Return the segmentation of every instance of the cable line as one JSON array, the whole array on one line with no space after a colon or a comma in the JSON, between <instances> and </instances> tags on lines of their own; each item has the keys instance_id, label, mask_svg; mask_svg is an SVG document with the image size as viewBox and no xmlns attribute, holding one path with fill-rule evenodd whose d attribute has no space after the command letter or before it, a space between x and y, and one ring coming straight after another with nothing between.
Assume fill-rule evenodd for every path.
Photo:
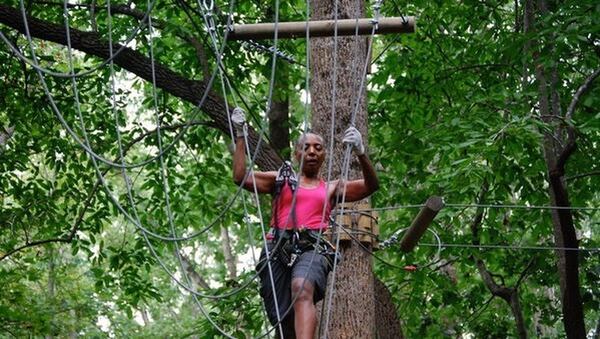
<instances>
[{"instance_id":1,"label":"cable line","mask_svg":"<svg viewBox=\"0 0 600 339\"><path fill-rule=\"evenodd\" d=\"M57 72L41 67L37 61L26 57L19 50L14 47L0 29L0 37L20 60L28 64L36 70L48 75L60 78L74 78L87 76L110 63L136 38L139 31L145 27L145 23L151 12L157 0L152 0L152 2L140 20L140 23L127 38L123 44L113 53L114 54L97 65L87 70L77 73L72 72L64 73ZM23 16L26 35L30 38L27 18L25 12L23 12ZM70 36L67 30L67 40L70 40ZM30 44L32 43L31 39L28 39Z\"/></svg>"}]
</instances>

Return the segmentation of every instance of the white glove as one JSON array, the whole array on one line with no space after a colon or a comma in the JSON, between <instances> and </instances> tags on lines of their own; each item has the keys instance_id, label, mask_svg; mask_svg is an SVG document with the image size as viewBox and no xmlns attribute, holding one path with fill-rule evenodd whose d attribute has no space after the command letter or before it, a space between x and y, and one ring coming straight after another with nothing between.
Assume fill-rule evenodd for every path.
<instances>
[{"instance_id":1,"label":"white glove","mask_svg":"<svg viewBox=\"0 0 600 339\"><path fill-rule=\"evenodd\" d=\"M354 127L350 126L345 132L343 139L343 143L352 144L353 148L357 155L361 155L365 153L365 149L364 147L361 133Z\"/></svg>"},{"instance_id":2,"label":"white glove","mask_svg":"<svg viewBox=\"0 0 600 339\"><path fill-rule=\"evenodd\" d=\"M231 116L231 119L233 127L238 138L247 135L247 126L246 121L245 114L244 110L239 107L235 107Z\"/></svg>"}]
</instances>

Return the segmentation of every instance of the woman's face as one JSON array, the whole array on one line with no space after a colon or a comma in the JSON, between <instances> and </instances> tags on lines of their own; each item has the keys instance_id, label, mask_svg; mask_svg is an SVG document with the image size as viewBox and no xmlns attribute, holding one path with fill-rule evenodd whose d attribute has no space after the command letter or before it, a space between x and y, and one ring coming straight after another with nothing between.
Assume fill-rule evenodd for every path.
<instances>
[{"instance_id":1,"label":"woman's face","mask_svg":"<svg viewBox=\"0 0 600 339\"><path fill-rule=\"evenodd\" d=\"M323 162L326 154L323 143L323 139L319 135L311 133L306 133L301 139L296 148L295 155L298 162L302 164L301 172L307 175L314 175L318 173Z\"/></svg>"}]
</instances>

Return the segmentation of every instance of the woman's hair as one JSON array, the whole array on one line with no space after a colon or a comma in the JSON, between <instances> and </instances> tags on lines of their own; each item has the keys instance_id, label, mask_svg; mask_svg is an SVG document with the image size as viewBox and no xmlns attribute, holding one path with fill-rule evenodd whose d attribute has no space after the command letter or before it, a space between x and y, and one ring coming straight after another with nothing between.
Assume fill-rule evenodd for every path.
<instances>
[{"instance_id":1,"label":"woman's hair","mask_svg":"<svg viewBox=\"0 0 600 339\"><path fill-rule=\"evenodd\" d=\"M297 140L294 146L294 151L298 150L302 150L302 147L304 143L306 136L310 134L318 137L323 145L324 147L324 139L320 134L313 132L310 130L309 130L300 135L300 136Z\"/></svg>"}]
</instances>

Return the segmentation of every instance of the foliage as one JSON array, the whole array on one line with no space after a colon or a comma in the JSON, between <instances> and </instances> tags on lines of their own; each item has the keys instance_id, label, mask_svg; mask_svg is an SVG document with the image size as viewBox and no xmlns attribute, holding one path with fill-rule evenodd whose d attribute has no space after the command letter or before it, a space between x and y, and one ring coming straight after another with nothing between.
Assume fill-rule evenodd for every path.
<instances>
[{"instance_id":1,"label":"foliage","mask_svg":"<svg viewBox=\"0 0 600 339\"><path fill-rule=\"evenodd\" d=\"M182 123L195 121L163 159L166 174L158 161L127 171L132 187L131 202L120 170L98 165L110 192L100 184L92 161L58 121L35 71L15 57L5 45L0 45L0 128L16 128L7 145L0 145L0 256L33 240L66 239L24 248L1 261L0 328L8 337L66 335L134 337L195 336L210 338L220 334L199 312L193 299L164 272L162 265L181 280L181 269L175 251L193 258L194 270L212 287L202 293L223 294L253 278L250 237L257 246L261 232L255 201L245 196L249 221L240 198L218 219L238 190L230 181L229 138L213 128L209 119L190 104L157 89L156 95L151 84L115 66L114 99L110 66L76 80L86 134L95 152L117 162L121 137L127 163L138 163L158 154L156 120L161 120L161 145L173 143ZM549 127L541 121L537 106L537 85L526 69L536 52L543 63L556 64L560 78L561 107L564 112L586 77L598 68L599 5L592 1L567 1L541 20L534 37L523 34L523 8L507 1L385 1L385 16L418 15L416 34L374 38L374 66L369 85L369 149L380 170L381 190L372 197L375 207L420 204L431 195L442 195L447 203L474 204L484 185L490 186L482 202L490 204L547 205L549 201L541 131ZM412 254L403 254L395 248L376 253L390 265L377 261L376 274L391 290L408 338L471 335L479 337L517 336L509 305L486 290L474 261L481 258L498 282L518 289L527 329L531 336L564 337L554 251L445 248L437 258L434 247L421 246ZM135 39L135 49L148 56L151 48L158 62L189 79L205 79L204 66L215 67L214 52L197 3L158 1L152 13L156 34L151 40L146 32ZM595 85L582 99L572 117L578 133L578 149L568 162L566 175L572 206L599 206L598 143L600 132L600 86ZM553 246L551 216L547 210L503 209L485 209L477 238L482 244L516 246ZM229 42L224 54L228 77L241 97L225 94L230 103L244 99L255 127L262 128L272 66L270 55L250 50L238 42ZM218 325L236 337L251 337L264 333L264 318L254 282L233 296L216 302L199 298ZM304 40L278 41L278 48L294 56L298 63L285 66L288 79L276 79L290 99L291 127L300 126L305 110L300 95L306 83ZM470 226L478 209L447 207L439 214L434 229L445 244L473 244L474 238ZM580 278L588 330L595 327L600 302L598 254L581 252ZM68 126L83 137L71 80L45 76L48 87ZM93 22L87 6L75 6L69 12L72 27L86 31L95 29L108 39L106 2L98 1ZM206 232L178 245L145 237L108 199L111 193L130 215L139 214L141 225L163 236L172 235L171 218L177 235L188 235L206 228ZM33 43L42 65L63 73L69 70L65 46L36 39ZM577 211L574 215L581 247L599 248L598 211ZM241 1L233 15L234 23L272 21L274 14L270 1ZM235 253L244 270L235 281L228 281L219 228L227 224ZM380 213L382 240L411 221L417 210L401 208ZM62 5L33 2L26 5L33 16L62 25ZM112 38L122 41L141 23L130 15L112 13ZM306 4L290 0L280 4L280 21L305 20ZM75 52L76 72L97 65L100 59ZM29 51L25 37L3 25L1 30L22 51ZM522 48L531 38L553 47L527 52ZM230 4L217 2L216 21L224 22ZM199 58L191 38L203 45L204 58ZM410 263L419 267L414 273L397 269ZM149 4L133 0L136 10L144 12ZM436 239L429 233L422 242L435 243ZM260 214L268 221L270 212L263 207ZM219 76L213 90L222 90ZM5 5L18 7L18 1L10 0Z\"/></svg>"}]
</instances>

